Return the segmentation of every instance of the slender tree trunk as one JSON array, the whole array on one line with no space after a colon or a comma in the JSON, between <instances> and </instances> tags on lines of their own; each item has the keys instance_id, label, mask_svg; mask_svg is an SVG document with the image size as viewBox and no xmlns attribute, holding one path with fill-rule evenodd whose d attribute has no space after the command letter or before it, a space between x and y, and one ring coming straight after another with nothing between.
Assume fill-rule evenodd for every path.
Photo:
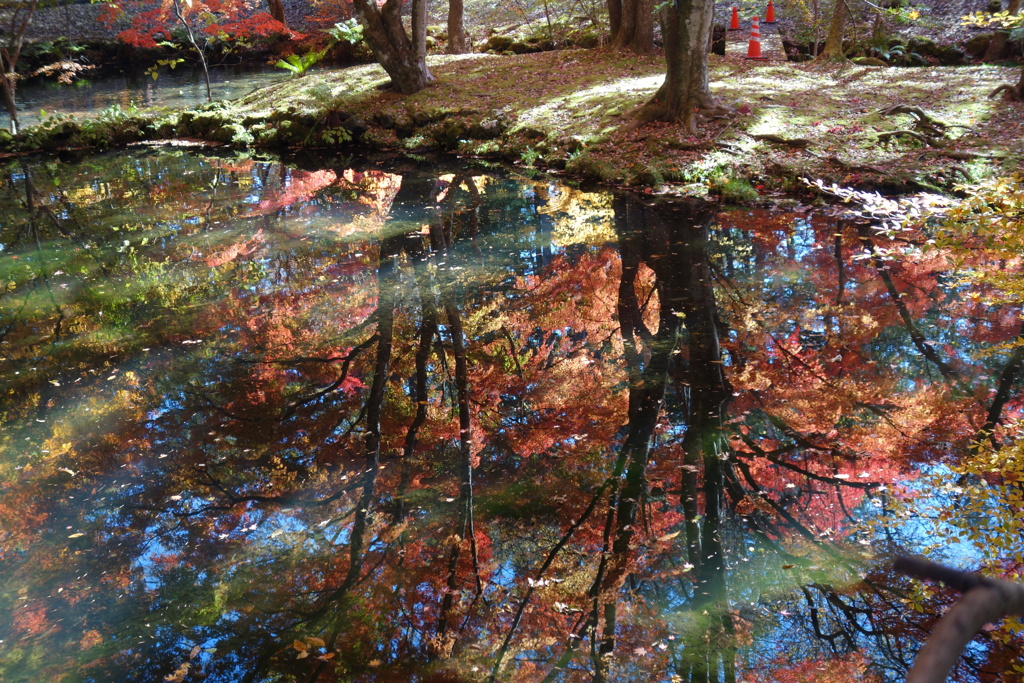
<instances>
[{"instance_id":1,"label":"slender tree trunk","mask_svg":"<svg viewBox=\"0 0 1024 683\"><path fill-rule=\"evenodd\" d=\"M817 57L820 39L819 29L820 27L820 0L813 0L813 11L812 15L813 33L813 43L811 49L811 57Z\"/></svg>"},{"instance_id":2,"label":"slender tree trunk","mask_svg":"<svg viewBox=\"0 0 1024 683\"><path fill-rule=\"evenodd\" d=\"M329 635L324 639L331 649L347 624L350 608L345 605L349 592L359 581L366 555L376 512L374 504L376 480L378 476L382 438L382 418L384 414L386 391L393 355L396 296L398 288L398 259L401 248L401 236L392 236L381 241L377 275L378 294L377 321L377 346L372 381L365 405L364 472L362 478L362 490L354 512L349 541L349 564L344 578L340 585L328 594L319 607L304 617L311 623L329 615L331 625ZM327 665L322 659L308 680L317 681Z\"/></svg>"},{"instance_id":3,"label":"slender tree trunk","mask_svg":"<svg viewBox=\"0 0 1024 683\"><path fill-rule=\"evenodd\" d=\"M653 97L640 111L638 118L641 122L660 120L683 123L689 132L696 133L697 111L717 108L708 85L708 46L711 33L714 3L710 0L679 0L677 5L663 9L661 17L665 46L667 69L666 80Z\"/></svg>"},{"instance_id":4,"label":"slender tree trunk","mask_svg":"<svg viewBox=\"0 0 1024 683\"><path fill-rule=\"evenodd\" d=\"M382 241L378 266L377 353L374 365L373 377L366 403L366 417L364 449L366 466L363 490L356 513L350 540L350 563L343 586L352 586L358 579L361 567L361 559L366 541L366 530L372 519L372 503L380 458L385 397L393 351L395 313L400 245L398 238L393 237Z\"/></svg>"},{"instance_id":5,"label":"slender tree trunk","mask_svg":"<svg viewBox=\"0 0 1024 683\"><path fill-rule=\"evenodd\" d=\"M375 57L391 78L394 89L404 94L416 93L434 80L426 65L426 0L412 0L412 37L406 33L401 16L402 0L387 0L383 7L378 7L375 0L353 0L356 10L364 29L364 37L373 52Z\"/></svg>"},{"instance_id":6,"label":"slender tree trunk","mask_svg":"<svg viewBox=\"0 0 1024 683\"><path fill-rule=\"evenodd\" d=\"M845 59L843 48L843 38L848 17L850 13L846 0L836 0L833 16L824 48L815 60L832 61Z\"/></svg>"},{"instance_id":7,"label":"slender tree trunk","mask_svg":"<svg viewBox=\"0 0 1024 683\"><path fill-rule=\"evenodd\" d=\"M429 76L425 61L426 57L427 17L427 0L412 0L411 17L411 24L413 53L418 63L422 65L422 71Z\"/></svg>"},{"instance_id":8,"label":"slender tree trunk","mask_svg":"<svg viewBox=\"0 0 1024 683\"><path fill-rule=\"evenodd\" d=\"M192 29L186 18L185 18L178 0L173 0L172 6L175 17L185 30L189 41L195 50L199 58L203 72L206 91L207 101L212 103L212 92L207 62L203 48L197 42Z\"/></svg>"},{"instance_id":9,"label":"slender tree trunk","mask_svg":"<svg viewBox=\"0 0 1024 683\"><path fill-rule=\"evenodd\" d=\"M455 636L449 633L455 615L456 597L459 588L458 574L462 545L468 541L472 554L474 569L477 579L477 597L483 590L479 579L473 513L473 470L471 418L467 352L461 316L456 300L456 281L447 265L450 261L447 255L451 246L452 236L444 234L443 219L431 226L431 243L437 252L445 257L444 276L441 292L441 299L451 340L455 363L455 380L459 419L459 444L461 479L457 530L450 545L446 589L442 602L437 633L443 658L450 656L455 644Z\"/></svg>"},{"instance_id":10,"label":"slender tree trunk","mask_svg":"<svg viewBox=\"0 0 1024 683\"><path fill-rule=\"evenodd\" d=\"M18 76L16 70L24 40L25 34L30 25L37 6L37 0L32 0L23 10L20 6L10 17L10 35L7 45L0 47L0 90L2 90L4 102L10 118L10 131L17 134L19 127L16 105L16 92Z\"/></svg>"},{"instance_id":11,"label":"slender tree trunk","mask_svg":"<svg viewBox=\"0 0 1024 683\"><path fill-rule=\"evenodd\" d=\"M0 51L0 90L2 90L4 103L7 110L10 121L10 132L15 135L19 129L19 124L15 94L17 76L14 66L7 53L6 48Z\"/></svg>"},{"instance_id":12,"label":"slender tree trunk","mask_svg":"<svg viewBox=\"0 0 1024 683\"><path fill-rule=\"evenodd\" d=\"M464 4L463 0L449 0L448 20L447 21L448 41L447 50L449 54L462 54L468 52L467 40L464 28L463 20L464 16Z\"/></svg>"}]
</instances>

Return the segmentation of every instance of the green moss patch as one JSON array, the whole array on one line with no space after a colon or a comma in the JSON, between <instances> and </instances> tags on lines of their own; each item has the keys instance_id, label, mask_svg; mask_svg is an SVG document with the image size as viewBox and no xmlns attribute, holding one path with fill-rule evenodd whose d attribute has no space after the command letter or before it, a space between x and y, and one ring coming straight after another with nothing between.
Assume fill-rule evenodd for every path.
<instances>
[{"instance_id":1,"label":"green moss patch","mask_svg":"<svg viewBox=\"0 0 1024 683\"><path fill-rule=\"evenodd\" d=\"M389 81L381 66L371 65L320 71L301 79L286 79L234 100L182 112L110 117L85 129L53 120L12 139L0 138L0 148L15 151L71 146L103 146L172 135L213 141L237 147L320 149L345 144L419 153L428 150L489 157L536 168L556 168L608 183L639 186L669 194L722 194L738 201L756 201L793 188L804 175L861 187L912 190L926 188L949 190L957 183L1019 168L1024 145L1014 105L986 98L993 87L1018 79L1017 69L990 66L897 68L754 62L713 56L709 73L713 94L733 112L724 118L703 120L695 136L674 124L637 125L633 114L660 86L665 68L661 57L618 54L606 49L578 49L506 56L475 54L429 58L436 83L411 97L381 88ZM896 103L920 108L945 125L941 137L926 143L907 133L918 123L913 115L882 111Z\"/></svg>"}]
</instances>

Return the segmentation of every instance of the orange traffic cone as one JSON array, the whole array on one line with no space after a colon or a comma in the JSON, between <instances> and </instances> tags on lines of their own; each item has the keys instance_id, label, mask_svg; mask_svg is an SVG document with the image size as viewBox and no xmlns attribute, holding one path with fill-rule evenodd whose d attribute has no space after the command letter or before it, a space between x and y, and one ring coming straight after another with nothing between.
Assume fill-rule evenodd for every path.
<instances>
[{"instance_id":1,"label":"orange traffic cone","mask_svg":"<svg viewBox=\"0 0 1024 683\"><path fill-rule=\"evenodd\" d=\"M766 14L765 23L776 23L774 8L772 0L769 0Z\"/></svg>"},{"instance_id":2,"label":"orange traffic cone","mask_svg":"<svg viewBox=\"0 0 1024 683\"><path fill-rule=\"evenodd\" d=\"M763 60L767 58L761 54L759 24L759 19L755 16L752 21L751 31L749 41L747 59L754 59Z\"/></svg>"},{"instance_id":3,"label":"orange traffic cone","mask_svg":"<svg viewBox=\"0 0 1024 683\"><path fill-rule=\"evenodd\" d=\"M729 30L741 30L739 21L738 8L734 6L732 9L732 14L731 21L729 26Z\"/></svg>"}]
</instances>

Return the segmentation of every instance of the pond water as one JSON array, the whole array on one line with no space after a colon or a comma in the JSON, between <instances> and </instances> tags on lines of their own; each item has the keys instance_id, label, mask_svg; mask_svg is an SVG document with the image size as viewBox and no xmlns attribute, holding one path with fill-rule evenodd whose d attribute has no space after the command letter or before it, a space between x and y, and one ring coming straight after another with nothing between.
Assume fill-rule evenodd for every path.
<instances>
[{"instance_id":1,"label":"pond water","mask_svg":"<svg viewBox=\"0 0 1024 683\"><path fill-rule=\"evenodd\" d=\"M937 510L955 510L959 492L929 489L930 466L968 448L996 389L1005 357L987 350L1017 334L1018 316L969 295L928 255L871 259L871 232L816 212L731 211L695 201L659 207L626 195L581 191L552 180L457 169L326 163L311 167L165 151L136 151L65 163L27 159L0 168L0 678L6 681L807 681L902 680L923 634L952 596L928 593L888 569L893 554L925 550L960 522L913 517L895 502L893 492L925 488ZM992 638L974 645L959 680L982 680L1012 663L1018 640Z\"/></svg>"},{"instance_id":2,"label":"pond water","mask_svg":"<svg viewBox=\"0 0 1024 683\"><path fill-rule=\"evenodd\" d=\"M19 86L17 92L18 117L21 126L34 125L41 120L40 114L63 114L74 117L92 117L111 107L148 109L153 108L186 108L206 103L206 92L202 72L196 69L181 67L171 70L162 67L156 80L141 72L97 79L82 78L69 85L63 85L52 81L31 83ZM215 100L237 98L255 89L286 78L287 73L277 69L255 70L251 68L231 67L210 67L211 90ZM9 127L10 119L5 109L0 112L0 123L6 131Z\"/></svg>"}]
</instances>

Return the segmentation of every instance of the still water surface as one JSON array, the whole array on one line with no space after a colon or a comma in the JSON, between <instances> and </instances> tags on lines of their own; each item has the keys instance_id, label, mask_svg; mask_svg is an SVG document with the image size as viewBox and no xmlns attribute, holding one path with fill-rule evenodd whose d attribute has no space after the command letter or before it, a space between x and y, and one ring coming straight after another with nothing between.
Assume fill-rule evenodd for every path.
<instances>
[{"instance_id":1,"label":"still water surface","mask_svg":"<svg viewBox=\"0 0 1024 683\"><path fill-rule=\"evenodd\" d=\"M54 82L37 82L19 86L17 92L17 107L20 126L36 125L45 115L62 114L75 118L94 117L104 110L115 107L125 110L135 107L142 109L162 108L177 109L192 107L207 103L205 85L201 71L184 67L172 70L162 69L155 80L142 72L98 79L82 78L67 86ZM277 69L255 70L251 68L214 67L210 68L211 90L216 101L240 97L255 89L286 78L287 74ZM0 126L9 129L9 117L4 109L0 114Z\"/></svg>"},{"instance_id":2,"label":"still water surface","mask_svg":"<svg viewBox=\"0 0 1024 683\"><path fill-rule=\"evenodd\" d=\"M903 523L892 493L917 486L920 464L940 461L970 442L972 399L951 400L941 372L918 351L904 317L949 357L983 404L996 382L1002 357L981 352L1016 333L1017 318L953 292L941 267L921 259L883 266L867 257L864 231L812 212L727 211L699 202L654 207L629 196L577 190L554 181L484 172L354 164L311 168L186 153L139 151L61 164L38 160L8 164L0 177L0 669L4 681L480 681L664 681L895 680L903 677L930 617L906 608L917 589L887 569L891 553L920 551L938 527L927 520ZM1008 644L978 644L965 681L1008 665Z\"/></svg>"}]
</instances>

